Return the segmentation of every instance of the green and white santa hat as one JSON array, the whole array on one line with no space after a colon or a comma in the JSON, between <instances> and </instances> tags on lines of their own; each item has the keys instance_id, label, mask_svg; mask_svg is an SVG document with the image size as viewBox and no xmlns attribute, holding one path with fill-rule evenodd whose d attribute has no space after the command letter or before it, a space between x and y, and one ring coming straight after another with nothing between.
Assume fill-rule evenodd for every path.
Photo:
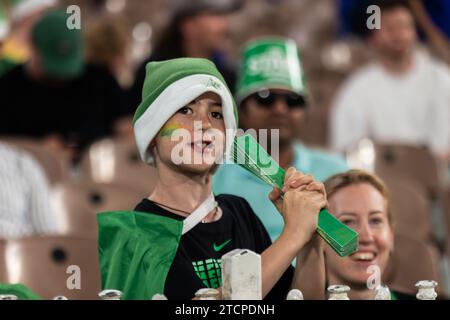
<instances>
[{"instance_id":1,"label":"green and white santa hat","mask_svg":"<svg viewBox=\"0 0 450 320\"><path fill-rule=\"evenodd\" d=\"M271 37L250 41L244 48L241 55L241 61L237 84L236 97L238 105L246 98L252 94L264 89L285 89L303 96L306 98L306 89L304 77L304 73L298 48L295 42L290 39L279 37Z\"/></svg>"},{"instance_id":2,"label":"green and white santa hat","mask_svg":"<svg viewBox=\"0 0 450 320\"><path fill-rule=\"evenodd\" d=\"M213 92L220 96L222 101L222 109L227 136L225 150L226 157L230 154L231 147L233 142L234 134L237 128L237 115L234 101L225 81L213 63L207 59L195 58L180 58L164 61L147 63L146 76L142 93L142 101L135 112L133 123L136 143L142 160L149 164L153 164L153 158L148 146L167 121L181 108L185 106L206 92Z\"/></svg>"}]
</instances>

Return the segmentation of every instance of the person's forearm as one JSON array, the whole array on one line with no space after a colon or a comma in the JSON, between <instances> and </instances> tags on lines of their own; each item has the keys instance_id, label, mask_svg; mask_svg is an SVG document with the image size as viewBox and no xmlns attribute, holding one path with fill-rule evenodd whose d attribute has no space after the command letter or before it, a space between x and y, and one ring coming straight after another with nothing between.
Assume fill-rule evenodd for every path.
<instances>
[{"instance_id":1,"label":"person's forearm","mask_svg":"<svg viewBox=\"0 0 450 320\"><path fill-rule=\"evenodd\" d=\"M326 275L325 262L323 248L323 241L318 234L315 234L311 240L304 246L297 256L296 267L292 287L301 290L305 299L310 300L324 300L326 297Z\"/></svg>"},{"instance_id":2,"label":"person's forearm","mask_svg":"<svg viewBox=\"0 0 450 320\"><path fill-rule=\"evenodd\" d=\"M413 13L416 19L416 21L419 27L425 34L430 41L433 46L440 46L444 43L449 44L449 43L445 35L433 22L426 10L422 1L418 0L409 0L410 5Z\"/></svg>"},{"instance_id":3,"label":"person's forearm","mask_svg":"<svg viewBox=\"0 0 450 320\"><path fill-rule=\"evenodd\" d=\"M261 256L262 264L262 294L263 298L267 295L290 265L305 242L301 240L296 240L283 233L272 245L263 252Z\"/></svg>"}]
</instances>

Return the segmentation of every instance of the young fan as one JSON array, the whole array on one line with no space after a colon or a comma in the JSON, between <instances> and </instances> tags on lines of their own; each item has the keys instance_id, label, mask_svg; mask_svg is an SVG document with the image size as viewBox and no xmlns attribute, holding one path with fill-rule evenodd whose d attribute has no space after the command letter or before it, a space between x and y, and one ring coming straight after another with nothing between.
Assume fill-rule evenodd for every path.
<instances>
[{"instance_id":1,"label":"young fan","mask_svg":"<svg viewBox=\"0 0 450 320\"><path fill-rule=\"evenodd\" d=\"M134 131L141 158L146 162L156 167L158 175L154 191L131 212L112 212L99 215L99 249L103 288L123 290L125 299L150 299L155 293L163 293L170 299L192 299L197 290L205 287L216 288L221 287L221 256L234 249L249 249L262 255L262 294L268 298L283 299L292 285L294 273L291 263L301 249L305 247L316 230L319 210L327 205L324 187L310 176L304 175L292 168L287 171L282 198L280 190L274 189L269 195L283 217L285 225L280 237L273 243L261 222L244 198L228 195L212 195L212 177L219 159L230 153L237 121L235 105L223 78L210 60L195 58L181 58L148 64L142 99L134 118Z\"/></svg>"}]
</instances>

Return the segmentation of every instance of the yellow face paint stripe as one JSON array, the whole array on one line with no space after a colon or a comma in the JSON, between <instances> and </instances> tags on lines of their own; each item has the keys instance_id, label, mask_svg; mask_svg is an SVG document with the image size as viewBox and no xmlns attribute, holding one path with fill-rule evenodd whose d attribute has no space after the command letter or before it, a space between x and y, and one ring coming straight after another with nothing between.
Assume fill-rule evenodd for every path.
<instances>
[{"instance_id":1,"label":"yellow face paint stripe","mask_svg":"<svg viewBox=\"0 0 450 320\"><path fill-rule=\"evenodd\" d=\"M181 125L175 123L173 124L168 124L163 127L160 132L160 136L163 137L170 137L176 130L181 129L182 129Z\"/></svg>"}]
</instances>

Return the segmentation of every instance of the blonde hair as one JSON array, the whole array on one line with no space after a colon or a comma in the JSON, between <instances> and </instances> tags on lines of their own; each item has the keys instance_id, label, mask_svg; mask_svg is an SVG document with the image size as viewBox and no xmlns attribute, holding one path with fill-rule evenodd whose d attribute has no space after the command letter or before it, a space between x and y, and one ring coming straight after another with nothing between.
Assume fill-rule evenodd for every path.
<instances>
[{"instance_id":1,"label":"blonde hair","mask_svg":"<svg viewBox=\"0 0 450 320\"><path fill-rule=\"evenodd\" d=\"M375 175L370 173L363 170L351 170L346 172L335 175L327 179L324 183L328 198L331 198L333 194L342 189L348 186L357 184L366 183L370 185L380 192L384 200L389 223L393 227L393 219L390 207L390 198L387 186L384 183L380 178Z\"/></svg>"}]
</instances>

